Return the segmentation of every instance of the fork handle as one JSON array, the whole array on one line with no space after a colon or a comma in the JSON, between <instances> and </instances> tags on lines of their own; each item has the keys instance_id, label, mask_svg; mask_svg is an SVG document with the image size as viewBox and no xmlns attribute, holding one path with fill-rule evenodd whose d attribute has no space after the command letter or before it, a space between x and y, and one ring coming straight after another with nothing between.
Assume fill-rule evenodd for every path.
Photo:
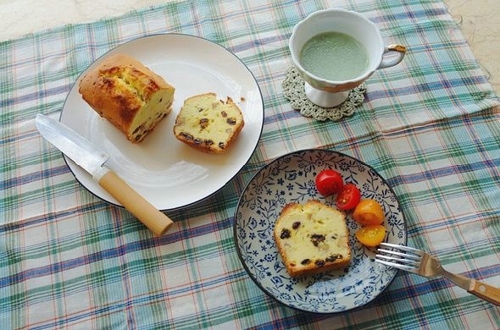
<instances>
[{"instance_id":1,"label":"fork handle","mask_svg":"<svg viewBox=\"0 0 500 330\"><path fill-rule=\"evenodd\" d=\"M478 297L496 305L500 305L500 289L476 280L471 278L469 287L467 291L472 294Z\"/></svg>"}]
</instances>

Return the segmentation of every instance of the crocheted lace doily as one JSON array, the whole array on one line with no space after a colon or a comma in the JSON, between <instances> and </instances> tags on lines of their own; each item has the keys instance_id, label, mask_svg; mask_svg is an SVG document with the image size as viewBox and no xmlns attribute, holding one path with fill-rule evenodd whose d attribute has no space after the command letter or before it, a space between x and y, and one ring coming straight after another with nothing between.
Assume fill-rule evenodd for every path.
<instances>
[{"instance_id":1,"label":"crocheted lace doily","mask_svg":"<svg viewBox=\"0 0 500 330\"><path fill-rule=\"evenodd\" d=\"M345 117L352 116L355 112L355 108L363 103L364 101L366 89L366 84L364 83L350 91L346 101L336 107L330 108L323 108L311 102L307 97L305 93L304 82L295 66L287 69L285 78L282 84L284 97L288 99L293 109L300 110L301 115L307 117L311 117L319 121L325 121L327 120L338 121Z\"/></svg>"}]
</instances>

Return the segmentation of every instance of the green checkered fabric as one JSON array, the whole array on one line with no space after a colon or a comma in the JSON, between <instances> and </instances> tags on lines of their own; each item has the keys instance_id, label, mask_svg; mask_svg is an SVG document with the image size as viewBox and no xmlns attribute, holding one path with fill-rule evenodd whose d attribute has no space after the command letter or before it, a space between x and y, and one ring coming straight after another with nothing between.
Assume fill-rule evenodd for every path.
<instances>
[{"instance_id":1,"label":"green checkered fabric","mask_svg":"<svg viewBox=\"0 0 500 330\"><path fill-rule=\"evenodd\" d=\"M408 244L437 254L447 269L500 287L500 103L443 2L435 0L337 0L271 1L203 0L167 4L92 23L67 26L0 43L0 160L0 329L198 329L342 329L500 329L499 309L442 279L428 279L400 272L390 287L374 301L360 309L333 315L313 315L284 307L260 290L246 273L236 253L232 225L238 197L255 172L270 161L289 152L311 148L333 149L357 158L372 166L390 183L398 197L407 222ZM58 115L76 78L95 60L113 48L135 38L162 33L179 33L199 36L224 46L242 60L257 79L264 99L265 115L262 137L252 157L233 180L214 195L190 207L168 213L177 222L167 236L156 238L126 210L101 201L78 183L59 152L47 144L35 129L34 118L37 113ZM338 122L320 122L301 116L282 94L282 82L291 63L288 42L293 26L313 11L336 6L358 11L378 25L387 44L398 43L409 47L403 63L377 72L367 81L366 99L353 116Z\"/></svg>"}]
</instances>

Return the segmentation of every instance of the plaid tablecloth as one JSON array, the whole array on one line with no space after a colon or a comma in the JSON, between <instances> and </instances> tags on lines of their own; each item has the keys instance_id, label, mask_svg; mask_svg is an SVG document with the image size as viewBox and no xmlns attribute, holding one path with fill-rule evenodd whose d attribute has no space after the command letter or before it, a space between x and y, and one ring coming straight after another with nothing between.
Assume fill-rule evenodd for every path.
<instances>
[{"instance_id":1,"label":"plaid tablecloth","mask_svg":"<svg viewBox=\"0 0 500 330\"><path fill-rule=\"evenodd\" d=\"M437 0L253 1L206 1L172 3L89 24L71 25L0 44L0 121L1 125L0 216L0 328L71 329L191 329L202 328L227 329L326 329L349 328L378 329L491 329L500 328L500 309L439 278L431 280L400 272L390 287L371 303L360 309L336 315L315 315L286 308L264 294L247 275L236 254L232 226L239 194L259 167L288 152L309 148L329 148L351 155L373 166L394 187L407 220L408 244L437 254L447 269L500 287L500 103L443 3ZM219 193L191 207L168 213L177 223L165 237L156 238L124 209L107 204L87 191L75 179L58 151L43 140L33 124L36 113L59 114L66 96L78 75L99 56L128 40L152 34L172 32L197 35L222 45L239 57L255 75L262 91L265 107L265 120L261 140L249 163ZM387 44L395 42L408 46L408 53L401 65L376 72L367 82L366 100L353 116L338 122L320 122L301 116L282 95L282 80L291 63L287 43L294 25L311 12L330 7L343 7L361 12L380 27Z\"/></svg>"}]
</instances>

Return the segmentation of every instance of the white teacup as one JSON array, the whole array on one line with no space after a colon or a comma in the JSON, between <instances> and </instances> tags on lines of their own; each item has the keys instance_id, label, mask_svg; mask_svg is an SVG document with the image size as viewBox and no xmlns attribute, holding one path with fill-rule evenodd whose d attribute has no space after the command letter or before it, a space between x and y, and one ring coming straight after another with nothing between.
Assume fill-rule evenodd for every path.
<instances>
[{"instance_id":1,"label":"white teacup","mask_svg":"<svg viewBox=\"0 0 500 330\"><path fill-rule=\"evenodd\" d=\"M407 49L401 45L391 45L386 48L378 27L372 22L359 13L342 9L327 9L314 12L295 26L289 41L289 46L293 63L300 73L305 82L305 91L308 98L314 103L322 107L334 107L345 101L348 96L350 90L358 86L371 76L376 70L394 66L401 62ZM349 35L359 42L366 49L367 57L367 65L361 73L354 78L346 80L328 80L313 74L305 69L301 63L301 52L305 44L313 37L326 32L337 32ZM342 65L342 63L333 61L331 65Z\"/></svg>"}]
</instances>

